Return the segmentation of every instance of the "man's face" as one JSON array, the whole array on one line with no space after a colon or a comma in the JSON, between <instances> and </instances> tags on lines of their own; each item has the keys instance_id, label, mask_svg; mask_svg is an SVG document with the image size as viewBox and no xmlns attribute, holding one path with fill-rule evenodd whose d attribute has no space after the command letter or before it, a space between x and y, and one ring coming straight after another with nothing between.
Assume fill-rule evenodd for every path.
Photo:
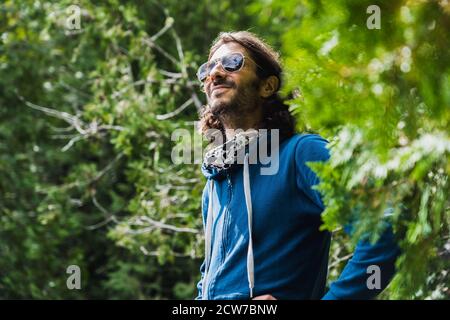
<instances>
[{"instance_id":1,"label":"man's face","mask_svg":"<svg viewBox=\"0 0 450 320\"><path fill-rule=\"evenodd\" d=\"M254 62L249 59L249 55L244 47L234 42L224 44L217 49L211 57L210 61L220 58L231 53L240 52L245 56L244 66L238 72L228 72L224 70L220 63L211 70L210 75L206 80L204 84L205 91L209 105L213 114L220 115L220 114L241 112L251 110L258 106L260 97L258 90L260 81L256 74L256 66Z\"/></svg>"}]
</instances>

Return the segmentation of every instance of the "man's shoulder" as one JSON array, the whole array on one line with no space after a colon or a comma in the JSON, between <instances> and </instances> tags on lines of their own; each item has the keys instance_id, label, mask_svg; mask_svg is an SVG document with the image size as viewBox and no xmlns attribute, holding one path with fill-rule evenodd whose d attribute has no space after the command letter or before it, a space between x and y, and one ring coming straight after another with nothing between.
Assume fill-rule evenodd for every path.
<instances>
[{"instance_id":1,"label":"man's shoulder","mask_svg":"<svg viewBox=\"0 0 450 320\"><path fill-rule=\"evenodd\" d=\"M327 147L328 141L324 138L318 134L310 133L298 133L289 138L286 142L286 148L292 152L295 156L297 162L316 161L327 160L329 157L329 151Z\"/></svg>"},{"instance_id":2,"label":"man's shoulder","mask_svg":"<svg viewBox=\"0 0 450 320\"><path fill-rule=\"evenodd\" d=\"M320 149L325 148L328 143L328 141L324 138L318 134L310 133L298 133L289 138L288 138L286 142L286 146L291 149L295 149L296 150L301 148L304 149L314 149L318 148Z\"/></svg>"}]
</instances>

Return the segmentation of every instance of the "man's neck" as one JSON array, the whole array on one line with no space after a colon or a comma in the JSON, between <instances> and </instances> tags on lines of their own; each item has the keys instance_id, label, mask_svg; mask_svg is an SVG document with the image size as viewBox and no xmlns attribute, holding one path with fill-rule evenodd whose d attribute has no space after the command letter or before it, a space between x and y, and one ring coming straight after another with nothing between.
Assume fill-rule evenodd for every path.
<instances>
[{"instance_id":1,"label":"man's neck","mask_svg":"<svg viewBox=\"0 0 450 320\"><path fill-rule=\"evenodd\" d=\"M232 113L234 114L222 114L219 118L224 127L227 141L232 139L235 135L237 130L241 130L245 131L251 129L259 129L262 121L262 111L259 107L258 109L254 110L250 113L246 113L244 112L240 114Z\"/></svg>"}]
</instances>

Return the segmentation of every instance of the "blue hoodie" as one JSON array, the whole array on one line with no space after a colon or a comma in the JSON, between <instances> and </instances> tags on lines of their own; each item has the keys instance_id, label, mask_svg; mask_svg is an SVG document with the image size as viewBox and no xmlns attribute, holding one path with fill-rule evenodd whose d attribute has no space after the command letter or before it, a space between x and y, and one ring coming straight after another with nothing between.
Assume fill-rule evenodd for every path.
<instances>
[{"instance_id":1,"label":"blue hoodie","mask_svg":"<svg viewBox=\"0 0 450 320\"><path fill-rule=\"evenodd\" d=\"M202 171L207 179L202 198L203 223L206 235L205 259L201 266L201 279L198 283L198 299L248 299L268 293L278 299L372 299L387 286L395 271L395 261L399 253L391 228L387 228L375 245L363 240L358 243L351 258L338 278L325 293L331 233L327 231L319 231L324 206L320 194L311 188L320 181L306 162L325 161L329 158L326 140L315 134L297 134L279 143L279 172L274 175L260 175L261 163L234 165L224 171L202 165ZM381 278L381 289L368 289L368 268L371 264L379 267Z\"/></svg>"}]
</instances>

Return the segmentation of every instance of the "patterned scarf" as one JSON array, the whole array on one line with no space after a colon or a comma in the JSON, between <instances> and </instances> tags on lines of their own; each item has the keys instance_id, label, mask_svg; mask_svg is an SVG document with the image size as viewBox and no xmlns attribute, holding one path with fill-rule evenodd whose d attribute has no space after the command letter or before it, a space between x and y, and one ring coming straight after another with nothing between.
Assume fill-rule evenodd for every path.
<instances>
[{"instance_id":1,"label":"patterned scarf","mask_svg":"<svg viewBox=\"0 0 450 320\"><path fill-rule=\"evenodd\" d=\"M232 165L236 163L239 155L244 155L245 151L244 149L253 141L259 137L259 132L256 130L249 130L237 133L234 137L223 144L213 148L206 153L204 159L204 164L209 168L213 167L220 171L228 168Z\"/></svg>"}]
</instances>

